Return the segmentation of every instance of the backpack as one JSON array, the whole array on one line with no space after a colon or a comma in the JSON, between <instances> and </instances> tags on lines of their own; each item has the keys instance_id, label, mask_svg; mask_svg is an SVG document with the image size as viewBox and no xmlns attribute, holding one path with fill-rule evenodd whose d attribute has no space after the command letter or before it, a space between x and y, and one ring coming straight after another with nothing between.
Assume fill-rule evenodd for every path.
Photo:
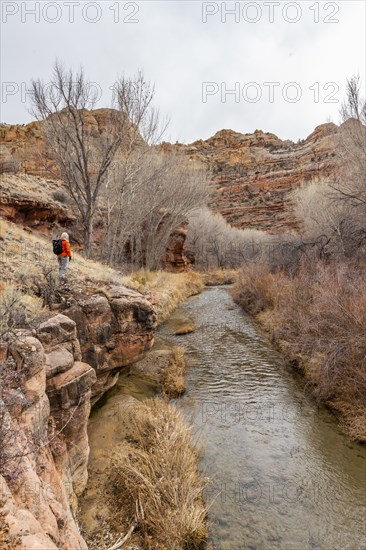
<instances>
[{"instance_id":1,"label":"backpack","mask_svg":"<svg viewBox=\"0 0 366 550\"><path fill-rule=\"evenodd\" d=\"M62 253L62 240L60 239L53 239L52 242L53 246L53 250L54 254L58 255Z\"/></svg>"}]
</instances>

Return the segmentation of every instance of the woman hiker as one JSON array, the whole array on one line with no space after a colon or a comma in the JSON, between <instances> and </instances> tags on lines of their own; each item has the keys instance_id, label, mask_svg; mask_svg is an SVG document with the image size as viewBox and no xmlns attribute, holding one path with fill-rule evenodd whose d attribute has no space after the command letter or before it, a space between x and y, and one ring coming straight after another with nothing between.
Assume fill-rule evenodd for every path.
<instances>
[{"instance_id":1,"label":"woman hiker","mask_svg":"<svg viewBox=\"0 0 366 550\"><path fill-rule=\"evenodd\" d=\"M69 261L71 261L71 250L69 242L69 235L64 231L61 236L62 252L58 254L59 270L59 275L61 279L64 279L68 268Z\"/></svg>"}]
</instances>

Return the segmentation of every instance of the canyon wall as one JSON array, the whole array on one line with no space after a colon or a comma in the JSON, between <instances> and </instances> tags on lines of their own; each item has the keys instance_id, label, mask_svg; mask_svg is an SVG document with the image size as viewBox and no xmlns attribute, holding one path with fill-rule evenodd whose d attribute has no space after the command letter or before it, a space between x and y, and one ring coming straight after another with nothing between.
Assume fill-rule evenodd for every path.
<instances>
[{"instance_id":1,"label":"canyon wall","mask_svg":"<svg viewBox=\"0 0 366 550\"><path fill-rule=\"evenodd\" d=\"M290 191L302 184L313 180L321 182L323 179L335 177L338 162L337 149L344 125L339 127L332 123L319 125L307 138L296 143L289 140L283 141L273 134L257 130L253 133L244 134L228 130L221 130L208 140L199 140L189 145L175 144L162 144L164 151L181 150L192 159L200 161L208 167L210 174L210 191L209 208L222 214L231 225L240 228L250 227L275 233L298 227L288 196Z\"/></svg>"},{"instance_id":2,"label":"canyon wall","mask_svg":"<svg viewBox=\"0 0 366 550\"><path fill-rule=\"evenodd\" d=\"M199 140L189 145L164 143L159 147L166 153L180 151L190 158L203 163L209 169L211 188L209 205L213 210L221 213L229 223L239 228L252 227L275 233L297 227L296 219L291 213L291 204L288 199L288 192L305 182L313 180L318 181L335 176L338 161L337 150L345 124L338 126L332 123L319 125L306 139L295 142L288 140L282 140L274 134L257 130L253 133L244 134L230 130L221 130L207 140ZM6 170L17 170L21 173L49 178L58 171L50 159L44 158L46 152L43 141L41 123L34 122L27 125L0 125L0 161ZM100 109L88 113L87 120L95 139L103 132L108 121L108 109ZM174 235L166 256L168 258L176 253L180 237ZM177 261L182 266L186 260L182 258Z\"/></svg>"},{"instance_id":3,"label":"canyon wall","mask_svg":"<svg viewBox=\"0 0 366 550\"><path fill-rule=\"evenodd\" d=\"M89 450L87 426L91 405L97 400L117 381L120 370L140 359L153 344L156 321L156 314L150 303L140 293L121 286L111 286L101 291L89 286L86 291L65 289L63 305L56 315L52 314L33 331L19 331L6 335L0 347L1 417L0 427L2 444L0 462L2 474L0 478L0 548L49 550L59 548L67 550L87 549L75 519L78 497L86 487Z\"/></svg>"}]
</instances>

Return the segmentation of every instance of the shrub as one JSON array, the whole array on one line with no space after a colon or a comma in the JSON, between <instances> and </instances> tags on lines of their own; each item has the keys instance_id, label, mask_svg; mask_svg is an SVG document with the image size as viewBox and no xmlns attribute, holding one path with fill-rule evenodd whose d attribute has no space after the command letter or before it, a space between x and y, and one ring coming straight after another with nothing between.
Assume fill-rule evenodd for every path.
<instances>
[{"instance_id":1,"label":"shrub","mask_svg":"<svg viewBox=\"0 0 366 550\"><path fill-rule=\"evenodd\" d=\"M29 328L35 319L39 316L41 309L41 303L33 296L24 294L13 285L6 285L3 290L0 301L0 337L1 339L5 333L21 328Z\"/></svg>"},{"instance_id":2,"label":"shrub","mask_svg":"<svg viewBox=\"0 0 366 550\"><path fill-rule=\"evenodd\" d=\"M57 189L59 190L55 190L52 194L53 199L63 204L67 203L68 201L68 197L67 193L63 190L61 189Z\"/></svg>"},{"instance_id":3,"label":"shrub","mask_svg":"<svg viewBox=\"0 0 366 550\"><path fill-rule=\"evenodd\" d=\"M55 271L55 268L52 262L45 261L39 264L40 274L33 277L34 290L36 295L42 298L43 302L43 306L51 307L55 302L59 302L60 300L58 288L58 277Z\"/></svg>"},{"instance_id":4,"label":"shrub","mask_svg":"<svg viewBox=\"0 0 366 550\"><path fill-rule=\"evenodd\" d=\"M242 269L239 274L237 282L232 292L234 300L244 308L244 310L251 314L256 314L263 310L273 306L273 278L266 267L260 264L254 264Z\"/></svg>"}]
</instances>

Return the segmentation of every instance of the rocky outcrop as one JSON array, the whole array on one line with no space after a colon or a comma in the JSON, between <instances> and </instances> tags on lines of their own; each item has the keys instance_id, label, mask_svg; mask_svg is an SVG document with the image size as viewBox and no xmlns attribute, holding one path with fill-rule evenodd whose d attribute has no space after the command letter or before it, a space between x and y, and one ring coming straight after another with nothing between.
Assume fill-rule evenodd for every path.
<instances>
[{"instance_id":1,"label":"rocky outcrop","mask_svg":"<svg viewBox=\"0 0 366 550\"><path fill-rule=\"evenodd\" d=\"M163 265L167 270L178 273L186 271L189 267L191 263L189 259L186 255L186 251L185 247L186 243L188 227L188 222L178 227L172 232L166 252L162 260Z\"/></svg>"},{"instance_id":2,"label":"rocky outcrop","mask_svg":"<svg viewBox=\"0 0 366 550\"><path fill-rule=\"evenodd\" d=\"M89 450L87 427L92 402L96 400L117 381L119 371L144 357L145 352L152 346L156 321L156 315L150 303L137 292L121 286L112 286L98 294L95 288L89 288L89 295L75 289L65 302L64 313L59 313L46 320L34 331L17 332L7 335L0 348L0 433L2 444L0 459L0 497L1 501L0 530L10 548L46 550L54 548L74 550L87 548L74 518L78 497L86 487Z\"/></svg>"},{"instance_id":3,"label":"rocky outcrop","mask_svg":"<svg viewBox=\"0 0 366 550\"><path fill-rule=\"evenodd\" d=\"M319 181L324 178L334 177L339 162L336 152L344 127L330 123L318 126L307 138L296 143L289 140L282 141L274 134L257 130L253 133L243 134L229 130L221 130L208 140L199 140L189 145L177 144L178 145L164 144L160 147L167 152L174 150L182 151L193 160L203 162L211 172L210 184L211 189L209 205L213 210L221 213L232 226L242 228L251 227L275 233L290 228L297 228L297 222L291 211L288 195L290 191L305 182L313 180Z\"/></svg>"},{"instance_id":4,"label":"rocky outcrop","mask_svg":"<svg viewBox=\"0 0 366 550\"><path fill-rule=\"evenodd\" d=\"M81 352L77 334L75 322L66 316L59 314L40 325L37 331L37 336L45 351L46 392L50 403L50 412L54 421L57 434L62 430L62 438L59 442L59 452L55 453L55 461L58 469L62 474L64 485L71 489L68 495L70 501L76 505L76 496L80 494L86 485L87 477L87 467L89 448L86 428L91 406L91 389L96 381L96 375L94 369L88 364L81 361Z\"/></svg>"},{"instance_id":5,"label":"rocky outcrop","mask_svg":"<svg viewBox=\"0 0 366 550\"><path fill-rule=\"evenodd\" d=\"M28 124L18 125L0 124L0 164L3 172L16 172L20 171L21 173L55 179L59 177L58 168L46 149L43 134L43 121L35 121ZM91 137L96 140L100 139L101 135L106 132L111 121L112 109L101 109L90 111L85 110L85 128Z\"/></svg>"},{"instance_id":6,"label":"rocky outcrop","mask_svg":"<svg viewBox=\"0 0 366 550\"><path fill-rule=\"evenodd\" d=\"M174 351L170 349L157 349L150 352L140 361L134 364L130 368L130 373L149 382L153 382L160 390L162 382L162 379L165 372L174 365L175 359Z\"/></svg>"},{"instance_id":7,"label":"rocky outcrop","mask_svg":"<svg viewBox=\"0 0 366 550\"><path fill-rule=\"evenodd\" d=\"M69 229L75 226L76 218L69 208L59 202L58 197L62 198L66 196L61 186L61 182L50 180L46 180L40 177L33 176L2 174L1 179L0 208L0 216L14 223L34 229L52 231L58 225L65 226L66 224Z\"/></svg>"},{"instance_id":8,"label":"rocky outcrop","mask_svg":"<svg viewBox=\"0 0 366 550\"><path fill-rule=\"evenodd\" d=\"M97 293L97 289L90 288L88 296L82 291L72 290L68 298L69 307L64 308L64 313L76 322L83 361L91 365L96 372L97 380L92 389L92 401L96 401L104 392L115 384L120 370L141 359L152 346L154 341L154 334L157 323L157 316L150 302L138 292L121 286L106 286L105 291Z\"/></svg>"},{"instance_id":9,"label":"rocky outcrop","mask_svg":"<svg viewBox=\"0 0 366 550\"><path fill-rule=\"evenodd\" d=\"M1 366L1 437L2 441L1 458L0 494L3 520L11 548L18 549L87 549L86 545L78 530L73 514L76 504L76 495L85 487L87 462L89 450L86 430L90 407L90 388L95 379L95 373L91 367L75 361L73 356L64 374L52 375L53 367L50 357L52 350L48 345L44 348L40 340L30 333L25 332L11 336L3 350L6 357ZM51 321L61 329L67 318L62 315ZM68 375L68 386L58 378ZM70 341L66 340L59 343L68 345Z\"/></svg>"}]
</instances>

